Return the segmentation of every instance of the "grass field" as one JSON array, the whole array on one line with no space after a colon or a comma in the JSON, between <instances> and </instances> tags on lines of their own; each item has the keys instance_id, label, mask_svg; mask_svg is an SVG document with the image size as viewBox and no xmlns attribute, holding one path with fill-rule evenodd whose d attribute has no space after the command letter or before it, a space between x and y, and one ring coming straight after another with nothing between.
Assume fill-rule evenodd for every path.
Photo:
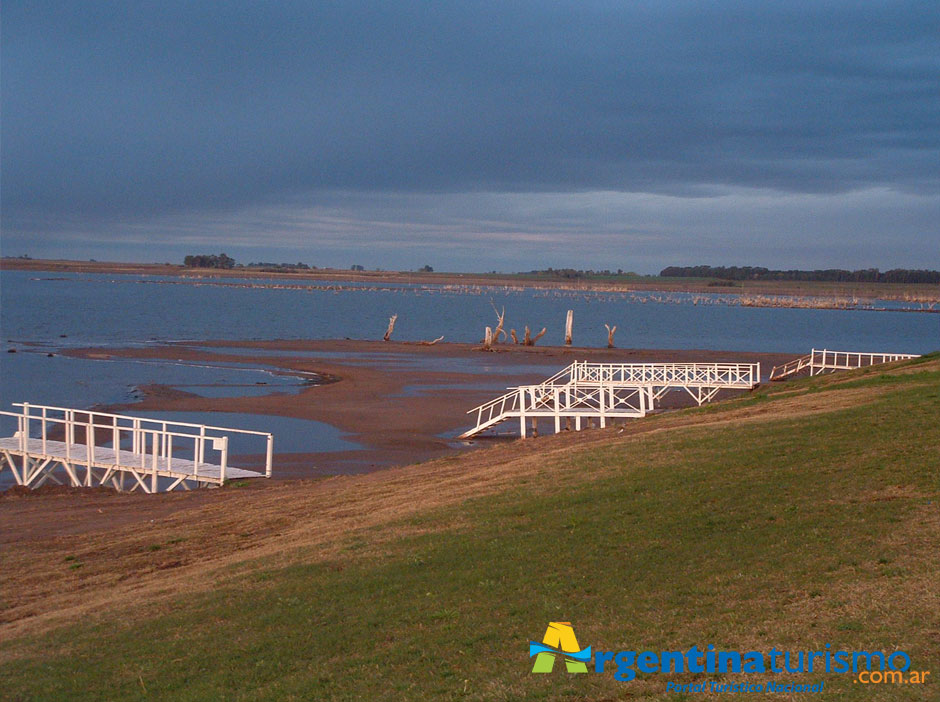
<instances>
[{"instance_id":1,"label":"grass field","mask_svg":"<svg viewBox=\"0 0 940 702\"><path fill-rule=\"evenodd\" d=\"M134 579L122 590L126 547L110 559L104 540L81 552L50 546L35 557L16 552L8 562L21 572L42 571L78 593L70 616L19 621L3 635L2 694L6 699L349 700L419 699L533 700L693 699L704 695L666 693L666 682L826 682L817 700L940 700L940 359L935 355L914 362L782 384L733 402L640 420L620 434L614 429L522 442L374 476L299 484L268 512L245 518L256 535L268 519L276 527L243 552L231 547L228 560L188 564L198 578L167 580ZM914 670L929 670L937 678L923 685L862 685L850 674L643 674L625 684L607 673L532 675L527 642L540 640L549 621L571 621L581 646L601 650L686 650L693 645L746 651L895 650L908 652ZM192 524L177 518L146 536L120 533L111 540L165 558L188 547ZM106 588L85 611L77 604L93 586ZM231 490L233 505L244 505L253 492ZM221 507L202 519L233 519Z\"/></svg>"}]
</instances>

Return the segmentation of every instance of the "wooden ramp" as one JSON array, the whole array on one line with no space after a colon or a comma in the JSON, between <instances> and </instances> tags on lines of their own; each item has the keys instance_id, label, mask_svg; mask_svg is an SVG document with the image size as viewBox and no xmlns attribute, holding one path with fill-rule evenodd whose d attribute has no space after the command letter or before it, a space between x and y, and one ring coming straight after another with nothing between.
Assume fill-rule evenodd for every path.
<instances>
[{"instance_id":1,"label":"wooden ramp","mask_svg":"<svg viewBox=\"0 0 940 702\"><path fill-rule=\"evenodd\" d=\"M526 417L536 422L539 417L553 417L556 432L560 431L562 420L580 430L584 420L598 422L603 428L609 418L637 418L645 416L665 393L672 390L685 390L700 404L711 401L721 389L750 390L760 383L760 364L708 363L666 364L607 364L576 361L538 385L529 385L512 388L505 394L469 411L476 414L476 424L458 438L470 438L507 419L519 419L521 436L526 437Z\"/></svg>"},{"instance_id":2,"label":"wooden ramp","mask_svg":"<svg viewBox=\"0 0 940 702\"><path fill-rule=\"evenodd\" d=\"M77 487L108 486L120 491L140 490L147 493L223 485L229 479L271 477L273 454L273 435L267 433L134 417L97 412L17 403L22 412L0 412L1 416L14 417L17 422L17 430L12 437L0 438L0 478L9 470L16 485L35 488L47 483ZM228 465L229 437L235 434L257 437L266 459L263 470L257 471Z\"/></svg>"},{"instance_id":3,"label":"wooden ramp","mask_svg":"<svg viewBox=\"0 0 940 702\"><path fill-rule=\"evenodd\" d=\"M823 373L841 370L849 370L874 365L916 358L920 355L910 354L858 352L833 351L826 349L820 350L812 349L810 353L780 366L776 366L772 368L769 379L774 382L796 376L808 370L808 374L812 376Z\"/></svg>"}]
</instances>

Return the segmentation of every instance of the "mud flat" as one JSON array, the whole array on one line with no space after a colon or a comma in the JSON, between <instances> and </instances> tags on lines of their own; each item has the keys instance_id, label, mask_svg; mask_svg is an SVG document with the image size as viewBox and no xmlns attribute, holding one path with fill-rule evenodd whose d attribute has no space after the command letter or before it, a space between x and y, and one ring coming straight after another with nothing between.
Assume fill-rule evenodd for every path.
<instances>
[{"instance_id":1,"label":"mud flat","mask_svg":"<svg viewBox=\"0 0 940 702\"><path fill-rule=\"evenodd\" d=\"M274 340L231 342L210 341L149 346L145 348L79 349L67 353L86 358L141 358L196 362L257 362L269 368L317 374L328 381L297 392L235 397L202 397L160 385L144 386L142 402L108 406L104 411L169 412L224 412L304 419L327 424L341 431L344 439L360 447L337 451L318 448L316 436L311 436L308 449L302 438L292 437L289 453L276 450L275 475L279 480L361 472L422 461L507 439L494 436L461 443L454 438L471 424L466 411L515 385L540 382L576 359L600 362L761 362L765 377L772 365L791 360L792 354L779 354L693 350L609 349L499 345L494 352L484 352L476 345L440 343L432 346L403 342L336 340ZM691 399L677 391L664 398L665 409L690 405ZM215 422L224 426L224 414ZM510 426L502 431L514 437Z\"/></svg>"}]
</instances>

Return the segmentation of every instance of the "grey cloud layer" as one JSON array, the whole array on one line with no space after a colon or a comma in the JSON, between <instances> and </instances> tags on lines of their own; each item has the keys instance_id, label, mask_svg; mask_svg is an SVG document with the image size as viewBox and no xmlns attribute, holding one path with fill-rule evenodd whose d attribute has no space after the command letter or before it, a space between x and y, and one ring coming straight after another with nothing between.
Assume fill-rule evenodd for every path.
<instances>
[{"instance_id":1,"label":"grey cloud layer","mask_svg":"<svg viewBox=\"0 0 940 702\"><path fill-rule=\"evenodd\" d=\"M396 3L5 3L3 29L3 203L5 219L142 217L270 202L300 193L313 200L327 191L565 191L610 190L708 195L715 186L743 186L809 193L841 192L875 186L925 193L938 191L940 15L930 3L623 3Z\"/></svg>"},{"instance_id":2,"label":"grey cloud layer","mask_svg":"<svg viewBox=\"0 0 940 702\"><path fill-rule=\"evenodd\" d=\"M748 263L785 266L923 266L940 257L940 90L940 13L924 2L479 2L475 3L303 2L4 3L2 30L2 194L4 254L175 260L197 249L228 249L242 260L305 260L320 264L514 270L563 264L653 271L670 263Z\"/></svg>"}]
</instances>

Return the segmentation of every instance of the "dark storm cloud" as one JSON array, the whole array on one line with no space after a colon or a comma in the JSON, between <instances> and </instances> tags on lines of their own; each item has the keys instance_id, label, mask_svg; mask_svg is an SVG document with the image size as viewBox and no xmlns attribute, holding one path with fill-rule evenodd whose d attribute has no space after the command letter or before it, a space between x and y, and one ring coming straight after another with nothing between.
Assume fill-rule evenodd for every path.
<instances>
[{"instance_id":1,"label":"dark storm cloud","mask_svg":"<svg viewBox=\"0 0 940 702\"><path fill-rule=\"evenodd\" d=\"M741 186L810 193L842 192L876 186L930 194L938 189L938 90L940 16L932 3L542 2L412 3L394 2L150 3L3 3L3 210L8 223L115 217L137 218L262 204L302 193L312 203L334 191L515 192L604 190L708 195L715 186Z\"/></svg>"}]
</instances>

